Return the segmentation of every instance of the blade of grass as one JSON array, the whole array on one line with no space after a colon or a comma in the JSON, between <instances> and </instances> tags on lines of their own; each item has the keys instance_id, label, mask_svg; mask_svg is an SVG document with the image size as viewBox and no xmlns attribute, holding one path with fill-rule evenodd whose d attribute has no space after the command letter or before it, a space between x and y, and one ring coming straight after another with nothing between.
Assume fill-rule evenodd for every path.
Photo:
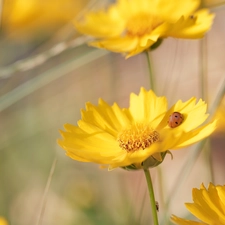
<instances>
[{"instance_id":1,"label":"blade of grass","mask_svg":"<svg viewBox=\"0 0 225 225\"><path fill-rule=\"evenodd\" d=\"M40 214L37 221L37 225L41 225L42 223L45 210L47 201L47 197L50 186L52 179L55 169L57 161L56 156L52 164L48 178L45 188L44 193L42 199L41 207L40 210Z\"/></svg>"},{"instance_id":2,"label":"blade of grass","mask_svg":"<svg viewBox=\"0 0 225 225\"><path fill-rule=\"evenodd\" d=\"M94 50L85 54L77 59L73 59L51 69L37 76L22 84L8 93L0 97L0 112L4 110L18 101L41 88L46 85L58 79L67 73L68 73L95 60L104 56L108 54L108 52L106 51L98 50Z\"/></svg>"}]
</instances>

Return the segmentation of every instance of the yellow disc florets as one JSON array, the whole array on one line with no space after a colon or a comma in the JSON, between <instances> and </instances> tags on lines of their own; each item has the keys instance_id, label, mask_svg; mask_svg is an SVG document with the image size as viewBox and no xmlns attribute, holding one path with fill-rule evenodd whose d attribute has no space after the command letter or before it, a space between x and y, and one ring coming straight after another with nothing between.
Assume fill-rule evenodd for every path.
<instances>
[{"instance_id":1,"label":"yellow disc florets","mask_svg":"<svg viewBox=\"0 0 225 225\"><path fill-rule=\"evenodd\" d=\"M142 124L134 124L128 129L123 130L118 136L118 140L119 144L120 147L128 152L133 152L141 149L143 150L147 148L152 144L155 142L159 141L159 133L151 128L150 126Z\"/></svg>"}]
</instances>

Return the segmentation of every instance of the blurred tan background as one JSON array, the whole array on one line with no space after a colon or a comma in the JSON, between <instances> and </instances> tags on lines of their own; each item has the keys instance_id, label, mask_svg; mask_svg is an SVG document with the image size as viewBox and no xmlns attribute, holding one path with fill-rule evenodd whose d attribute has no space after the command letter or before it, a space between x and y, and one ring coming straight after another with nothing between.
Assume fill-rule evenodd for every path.
<instances>
[{"instance_id":1,"label":"blurred tan background","mask_svg":"<svg viewBox=\"0 0 225 225\"><path fill-rule=\"evenodd\" d=\"M60 136L58 130L63 128L63 124L68 123L76 124L80 117L80 109L85 107L85 102L89 101L96 104L100 97L110 103L118 102L121 107L128 107L130 92L138 93L141 86L149 88L149 82L146 57L141 54L126 60L121 55L89 47L85 44L86 38L76 33L72 22L74 18L84 11L108 2L102 1L75 0L57 1L50 0L42 2L35 0L1 0L0 73L0 216L4 216L11 225L51 224L58 225L73 225L77 224L98 225L125 225L148 224L151 217L146 185L142 171L132 172L117 169L110 172L100 169L98 165L74 161L65 156L64 152L55 142ZM165 39L160 47L151 53L157 95L165 95L171 105L179 99L186 100L193 96L202 98L200 73L204 67L207 94L203 97L209 104L209 110L217 100L217 96L224 84L225 74L225 2L217 0L213 1L208 0L201 3L210 8L216 15L213 27L203 40L189 40ZM160 168L152 169L156 198L159 203L159 217L162 224L170 224L166 218L172 214L188 216L183 202L191 201L191 191L193 187L199 187L202 182L207 186L210 181L220 185L225 183L224 163L225 123L221 122L221 127L210 139L202 151L198 144L186 149L172 152L174 156L172 161L168 155ZM210 173L209 162L212 163L212 177ZM224 116L224 104L220 115ZM48 192L45 191L50 181Z\"/></svg>"}]
</instances>

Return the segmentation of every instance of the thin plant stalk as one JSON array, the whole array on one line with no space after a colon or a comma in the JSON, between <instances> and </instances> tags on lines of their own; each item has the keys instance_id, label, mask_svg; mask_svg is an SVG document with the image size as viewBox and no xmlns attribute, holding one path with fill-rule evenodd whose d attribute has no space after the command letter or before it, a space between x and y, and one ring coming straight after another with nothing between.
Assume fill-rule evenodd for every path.
<instances>
[{"instance_id":1,"label":"thin plant stalk","mask_svg":"<svg viewBox=\"0 0 225 225\"><path fill-rule=\"evenodd\" d=\"M144 171L146 179L148 186L148 190L150 198L150 200L152 211L152 215L154 223L154 225L158 225L158 219L156 206L156 202L155 200L153 187L151 178L149 169L144 169ZM153 72L152 68L150 55L149 51L145 51L146 57L147 55L148 70L149 72L150 88L151 89L155 92L155 86ZM159 178L162 179L162 177Z\"/></svg>"},{"instance_id":2,"label":"thin plant stalk","mask_svg":"<svg viewBox=\"0 0 225 225\"><path fill-rule=\"evenodd\" d=\"M169 207L172 199L175 199L176 195L178 194L185 183L187 179L187 178L190 174L192 169L201 153L204 146L206 142L206 139L205 139L199 143L198 144L195 150L191 152L180 170L180 171L175 181L174 183L173 181L173 187L170 189L172 190L170 194L168 194L169 198L166 201L165 206L166 212L163 219L162 224L165 224L168 220L170 216ZM173 191L176 190L175 192Z\"/></svg>"},{"instance_id":3,"label":"thin plant stalk","mask_svg":"<svg viewBox=\"0 0 225 225\"><path fill-rule=\"evenodd\" d=\"M150 198L150 202L152 210L152 214L154 225L159 225L158 220L158 218L156 206L156 202L155 200L153 187L150 173L149 169L144 169L144 171L148 187L149 196Z\"/></svg>"},{"instance_id":4,"label":"thin plant stalk","mask_svg":"<svg viewBox=\"0 0 225 225\"><path fill-rule=\"evenodd\" d=\"M208 81L207 70L207 36L205 36L200 42L200 56L201 60L200 67L200 74L199 72L200 78L200 85L201 97L204 99L202 100L208 101L208 90L207 85ZM209 174L209 179L212 181L210 182L214 182L214 178L213 173L211 155L211 150L209 144L209 142L206 143L206 148L204 151L205 160L206 160L208 164Z\"/></svg>"},{"instance_id":5,"label":"thin plant stalk","mask_svg":"<svg viewBox=\"0 0 225 225\"><path fill-rule=\"evenodd\" d=\"M158 192L160 197L160 201L162 206L160 206L160 208L164 208L165 204L164 188L162 187L165 187L163 178L162 167L161 169L160 165L155 169L157 169L158 181L158 185L159 189Z\"/></svg>"},{"instance_id":6,"label":"thin plant stalk","mask_svg":"<svg viewBox=\"0 0 225 225\"><path fill-rule=\"evenodd\" d=\"M37 221L37 225L41 225L42 223L43 218L44 214L47 201L47 196L50 186L52 179L55 169L57 161L57 160L56 156L51 166L50 172L48 177L47 184L46 184L43 196L41 207L40 213L39 217Z\"/></svg>"},{"instance_id":7,"label":"thin plant stalk","mask_svg":"<svg viewBox=\"0 0 225 225\"><path fill-rule=\"evenodd\" d=\"M208 101L207 84L208 79L207 74L207 37L204 37L200 42L200 58L201 58L200 63L200 67L199 76L200 74L199 80L200 78L199 86L200 92L203 99L203 100Z\"/></svg>"},{"instance_id":8,"label":"thin plant stalk","mask_svg":"<svg viewBox=\"0 0 225 225\"><path fill-rule=\"evenodd\" d=\"M150 56L148 51L145 51L147 57L148 69L149 73L150 85L150 89L152 89L155 93L155 89L154 80L153 73L152 69Z\"/></svg>"}]
</instances>

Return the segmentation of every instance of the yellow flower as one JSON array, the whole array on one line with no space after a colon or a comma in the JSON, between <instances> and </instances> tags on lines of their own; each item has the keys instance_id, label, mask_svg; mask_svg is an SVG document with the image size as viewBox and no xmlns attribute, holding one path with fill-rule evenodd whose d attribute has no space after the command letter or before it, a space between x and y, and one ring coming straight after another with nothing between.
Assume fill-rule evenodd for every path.
<instances>
[{"instance_id":1,"label":"yellow flower","mask_svg":"<svg viewBox=\"0 0 225 225\"><path fill-rule=\"evenodd\" d=\"M165 97L157 97L151 90L147 91L143 88L141 88L140 94L136 96L133 92L130 97L130 107L127 109L122 109L115 103L111 106L101 99L96 107L90 103L86 103L86 110L81 111L82 118L78 122L78 126L67 124L63 125L66 131L61 131L62 140L58 140L58 144L65 150L67 155L73 159L84 162L94 162L105 166L109 165L109 169L120 167L125 167L130 165L136 168L142 168L142 166L156 166L152 160L155 159L161 162L165 155L165 152L170 149L179 149L195 143L211 134L214 130L216 126L216 121L206 125L199 127L207 118L209 114L205 114L207 105L201 99L196 104L196 98L192 98L185 102L179 101L168 110L167 107L167 101ZM169 127L168 122L169 117L174 112L179 112L183 115L184 119L180 125L174 128ZM146 160L147 165L142 164Z\"/></svg>"},{"instance_id":2,"label":"yellow flower","mask_svg":"<svg viewBox=\"0 0 225 225\"><path fill-rule=\"evenodd\" d=\"M5 218L4 218L0 216L0 225L8 225L8 224Z\"/></svg>"},{"instance_id":3,"label":"yellow flower","mask_svg":"<svg viewBox=\"0 0 225 225\"><path fill-rule=\"evenodd\" d=\"M211 183L210 183L207 191L203 184L201 185L200 189L194 188L192 194L194 203L187 203L185 204L188 210L200 220L203 222L199 222L188 220L187 220L177 217L173 215L171 218L174 223L180 225L225 225L225 186L215 186Z\"/></svg>"},{"instance_id":4,"label":"yellow flower","mask_svg":"<svg viewBox=\"0 0 225 225\"><path fill-rule=\"evenodd\" d=\"M203 9L196 11L200 4L200 0L160 0L156 1L152 0L118 0L117 3L111 5L107 11L103 10L96 12L90 12L84 16L83 20L75 22L75 27L80 32L95 37L97 40L89 44L100 48L104 48L114 52L124 53L128 57L135 55L147 49L162 38L169 37L193 39L202 38L204 35L211 27L214 15L209 13L207 9Z\"/></svg>"},{"instance_id":5,"label":"yellow flower","mask_svg":"<svg viewBox=\"0 0 225 225\"><path fill-rule=\"evenodd\" d=\"M215 114L214 118L218 120L219 122L217 128L215 132L216 134L223 133L225 132L225 116L224 118L225 112L225 97L224 97L216 111Z\"/></svg>"},{"instance_id":6,"label":"yellow flower","mask_svg":"<svg viewBox=\"0 0 225 225\"><path fill-rule=\"evenodd\" d=\"M2 27L4 32L8 34L12 37L16 36L27 37L34 36L38 34L38 36L43 33L49 33L51 32L61 25L61 26L67 22L72 20L76 14L78 14L81 9L89 0L78 1L68 0L49 0L45 1L35 0L12 0L10 1L5 1L3 5L2 16Z\"/></svg>"}]
</instances>

